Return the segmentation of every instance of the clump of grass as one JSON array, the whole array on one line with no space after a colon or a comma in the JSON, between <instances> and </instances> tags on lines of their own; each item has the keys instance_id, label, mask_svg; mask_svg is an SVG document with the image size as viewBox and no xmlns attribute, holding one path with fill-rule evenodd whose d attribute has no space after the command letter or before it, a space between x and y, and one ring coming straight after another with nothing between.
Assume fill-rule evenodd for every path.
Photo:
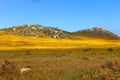
<instances>
[{"instance_id":1,"label":"clump of grass","mask_svg":"<svg viewBox=\"0 0 120 80\"><path fill-rule=\"evenodd\" d=\"M106 68L111 70L115 72L120 72L120 62L119 62L115 60L113 61L107 61L102 65L101 66L104 70Z\"/></svg>"},{"instance_id":2,"label":"clump of grass","mask_svg":"<svg viewBox=\"0 0 120 80\"><path fill-rule=\"evenodd\" d=\"M120 76L120 62L119 62L116 60L112 61L106 61L102 66L101 64L102 72L103 72L101 76L100 76L102 80L115 80L119 80ZM109 76L109 79L108 78Z\"/></svg>"},{"instance_id":3,"label":"clump of grass","mask_svg":"<svg viewBox=\"0 0 120 80\"><path fill-rule=\"evenodd\" d=\"M87 48L83 50L83 52L87 52L91 50L91 48Z\"/></svg>"},{"instance_id":4,"label":"clump of grass","mask_svg":"<svg viewBox=\"0 0 120 80\"><path fill-rule=\"evenodd\" d=\"M84 75L88 74L84 71L76 71L68 70L70 71L66 71L64 75L64 80L85 80L84 77Z\"/></svg>"},{"instance_id":5,"label":"clump of grass","mask_svg":"<svg viewBox=\"0 0 120 80\"><path fill-rule=\"evenodd\" d=\"M90 58L85 56L81 58L83 59L81 60L89 60Z\"/></svg>"},{"instance_id":6,"label":"clump of grass","mask_svg":"<svg viewBox=\"0 0 120 80\"><path fill-rule=\"evenodd\" d=\"M109 73L106 71L102 71L99 76L100 80L109 80Z\"/></svg>"},{"instance_id":7,"label":"clump of grass","mask_svg":"<svg viewBox=\"0 0 120 80\"><path fill-rule=\"evenodd\" d=\"M14 76L18 77L19 75L19 66L18 68L17 64L10 62L7 60L5 60L3 64L0 65L0 76L2 76L4 80L5 77L5 80L7 79L8 80L11 78L11 80L13 76ZM8 75L8 79L7 77Z\"/></svg>"},{"instance_id":8,"label":"clump of grass","mask_svg":"<svg viewBox=\"0 0 120 80\"><path fill-rule=\"evenodd\" d=\"M104 59L104 57L99 57L99 59Z\"/></svg>"},{"instance_id":9,"label":"clump of grass","mask_svg":"<svg viewBox=\"0 0 120 80\"><path fill-rule=\"evenodd\" d=\"M108 48L107 51L113 51L113 49L112 48Z\"/></svg>"},{"instance_id":10,"label":"clump of grass","mask_svg":"<svg viewBox=\"0 0 120 80\"><path fill-rule=\"evenodd\" d=\"M71 51L67 52L71 54L73 52Z\"/></svg>"},{"instance_id":11,"label":"clump of grass","mask_svg":"<svg viewBox=\"0 0 120 80\"><path fill-rule=\"evenodd\" d=\"M26 55L30 55L32 54L28 52L26 53L24 54Z\"/></svg>"},{"instance_id":12,"label":"clump of grass","mask_svg":"<svg viewBox=\"0 0 120 80\"><path fill-rule=\"evenodd\" d=\"M25 55L31 55L30 51L28 50L26 50L24 54Z\"/></svg>"},{"instance_id":13,"label":"clump of grass","mask_svg":"<svg viewBox=\"0 0 120 80\"><path fill-rule=\"evenodd\" d=\"M96 55L96 53L95 52L91 52L91 55Z\"/></svg>"}]
</instances>

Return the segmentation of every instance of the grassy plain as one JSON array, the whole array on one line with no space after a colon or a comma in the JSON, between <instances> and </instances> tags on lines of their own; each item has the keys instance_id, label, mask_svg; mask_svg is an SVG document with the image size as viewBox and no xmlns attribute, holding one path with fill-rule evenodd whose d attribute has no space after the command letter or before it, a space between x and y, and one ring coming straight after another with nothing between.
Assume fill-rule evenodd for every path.
<instances>
[{"instance_id":1,"label":"grassy plain","mask_svg":"<svg viewBox=\"0 0 120 80\"><path fill-rule=\"evenodd\" d=\"M111 40L97 39L93 39L85 37L80 37L77 39L59 39L41 38L29 37L12 35L8 35L3 32L5 31L0 31L0 64L1 62L0 71L0 80L120 80L120 41L118 40ZM33 70L29 73L25 74L20 74L19 72L22 67L29 67ZM5 60L9 60L8 61L13 67L8 66L6 67L1 65L3 64Z\"/></svg>"}]
</instances>

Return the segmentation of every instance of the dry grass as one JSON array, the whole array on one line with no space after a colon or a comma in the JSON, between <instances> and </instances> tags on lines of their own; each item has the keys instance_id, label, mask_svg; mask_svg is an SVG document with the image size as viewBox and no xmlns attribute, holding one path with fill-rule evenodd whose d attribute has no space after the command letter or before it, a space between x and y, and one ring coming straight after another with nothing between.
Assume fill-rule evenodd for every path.
<instances>
[{"instance_id":1,"label":"dry grass","mask_svg":"<svg viewBox=\"0 0 120 80\"><path fill-rule=\"evenodd\" d=\"M0 31L0 64L0 80L119 80L120 78L120 41L116 40L108 40L94 39L90 39L85 37L83 38L70 40L66 39L54 39L42 38L28 37L12 35L6 35L5 32ZM32 70L32 72L25 74L20 74L19 72L22 67L27 67L29 66Z\"/></svg>"},{"instance_id":2,"label":"dry grass","mask_svg":"<svg viewBox=\"0 0 120 80\"><path fill-rule=\"evenodd\" d=\"M91 49L90 51L84 52L84 49L52 49L54 50L48 49L49 50L43 49L38 50L34 49L36 50L31 50L13 51L0 51L0 62L3 63L5 59L8 59L8 62L10 62L10 66L11 65L15 67L14 69L11 69L11 67L7 67L5 70L4 67L0 70L3 70L5 73L1 75L0 74L0 78L1 78L5 80L119 80L120 76L120 62L119 64L120 58L119 60L120 54L120 50L116 50L112 51L111 52L106 49ZM20 68L22 67L26 67L29 66L32 70L32 72L24 75L19 74ZM90 59L83 59L83 57L88 58ZM15 69L15 71L13 70ZM6 73L7 71L7 75Z\"/></svg>"}]
</instances>

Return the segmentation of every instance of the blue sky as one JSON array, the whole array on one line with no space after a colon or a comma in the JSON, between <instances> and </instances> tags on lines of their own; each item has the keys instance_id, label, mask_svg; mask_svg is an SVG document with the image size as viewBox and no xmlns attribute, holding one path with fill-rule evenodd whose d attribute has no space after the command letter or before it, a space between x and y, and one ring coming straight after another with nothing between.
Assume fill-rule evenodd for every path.
<instances>
[{"instance_id":1,"label":"blue sky","mask_svg":"<svg viewBox=\"0 0 120 80\"><path fill-rule=\"evenodd\" d=\"M3 28L17 25L28 24L40 24L46 26L51 26L56 27L69 31L75 31L93 27L96 26L102 26L102 27L111 31L116 34L120 35L120 0L0 0L0 28Z\"/></svg>"}]
</instances>

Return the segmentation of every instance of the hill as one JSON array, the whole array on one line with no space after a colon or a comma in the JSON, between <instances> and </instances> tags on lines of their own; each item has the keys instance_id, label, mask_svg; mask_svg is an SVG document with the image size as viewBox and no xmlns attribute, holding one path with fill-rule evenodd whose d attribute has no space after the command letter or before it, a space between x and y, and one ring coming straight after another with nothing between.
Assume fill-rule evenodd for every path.
<instances>
[{"instance_id":1,"label":"hill","mask_svg":"<svg viewBox=\"0 0 120 80\"><path fill-rule=\"evenodd\" d=\"M75 48L120 48L120 40L116 39L119 36L116 36L113 34L109 32L105 32L106 30L100 33L106 33L105 37L99 34L99 38L94 37L97 35L93 34L91 38L91 36L85 35L90 31L88 30L87 31L85 30L71 33L66 31L55 28L50 27L46 27L39 25L23 25L21 26L17 26L9 28L3 29L0 30L0 50L4 50L19 49L58 49ZM109 37L111 39L104 39L109 35L114 35ZM82 31L83 32L86 32L83 37ZM55 35L59 34L58 35L58 36ZM115 36L114 38L112 37ZM95 32L97 32L96 30ZM115 39L117 40L114 40Z\"/></svg>"},{"instance_id":2,"label":"hill","mask_svg":"<svg viewBox=\"0 0 120 80\"><path fill-rule=\"evenodd\" d=\"M40 25L23 25L19 26L14 26L10 28L2 29L5 31L6 31L7 34L10 34L24 36L32 36L42 38L55 38L70 39L74 39L78 38L78 40L81 36L81 38L84 37L82 38L86 37L93 38L108 39L120 39L120 37L117 35L107 30L100 27L94 27L89 29L81 30L74 32L70 32L62 30L57 28L51 27L47 27Z\"/></svg>"},{"instance_id":3,"label":"hill","mask_svg":"<svg viewBox=\"0 0 120 80\"><path fill-rule=\"evenodd\" d=\"M69 32L62 30L61 30L57 28L49 27L45 27L41 25L23 25L19 26L14 26L10 28L7 28L6 31L7 34L11 34L23 36L32 36L44 38L46 37L51 38L69 38L70 36L70 32Z\"/></svg>"},{"instance_id":4,"label":"hill","mask_svg":"<svg viewBox=\"0 0 120 80\"><path fill-rule=\"evenodd\" d=\"M74 32L72 33L75 35L80 35L78 36L82 35L80 36L85 36L93 38L97 38L106 39L120 39L120 37L117 35L107 30L102 28L103 27L93 27L93 28L82 30Z\"/></svg>"}]
</instances>

